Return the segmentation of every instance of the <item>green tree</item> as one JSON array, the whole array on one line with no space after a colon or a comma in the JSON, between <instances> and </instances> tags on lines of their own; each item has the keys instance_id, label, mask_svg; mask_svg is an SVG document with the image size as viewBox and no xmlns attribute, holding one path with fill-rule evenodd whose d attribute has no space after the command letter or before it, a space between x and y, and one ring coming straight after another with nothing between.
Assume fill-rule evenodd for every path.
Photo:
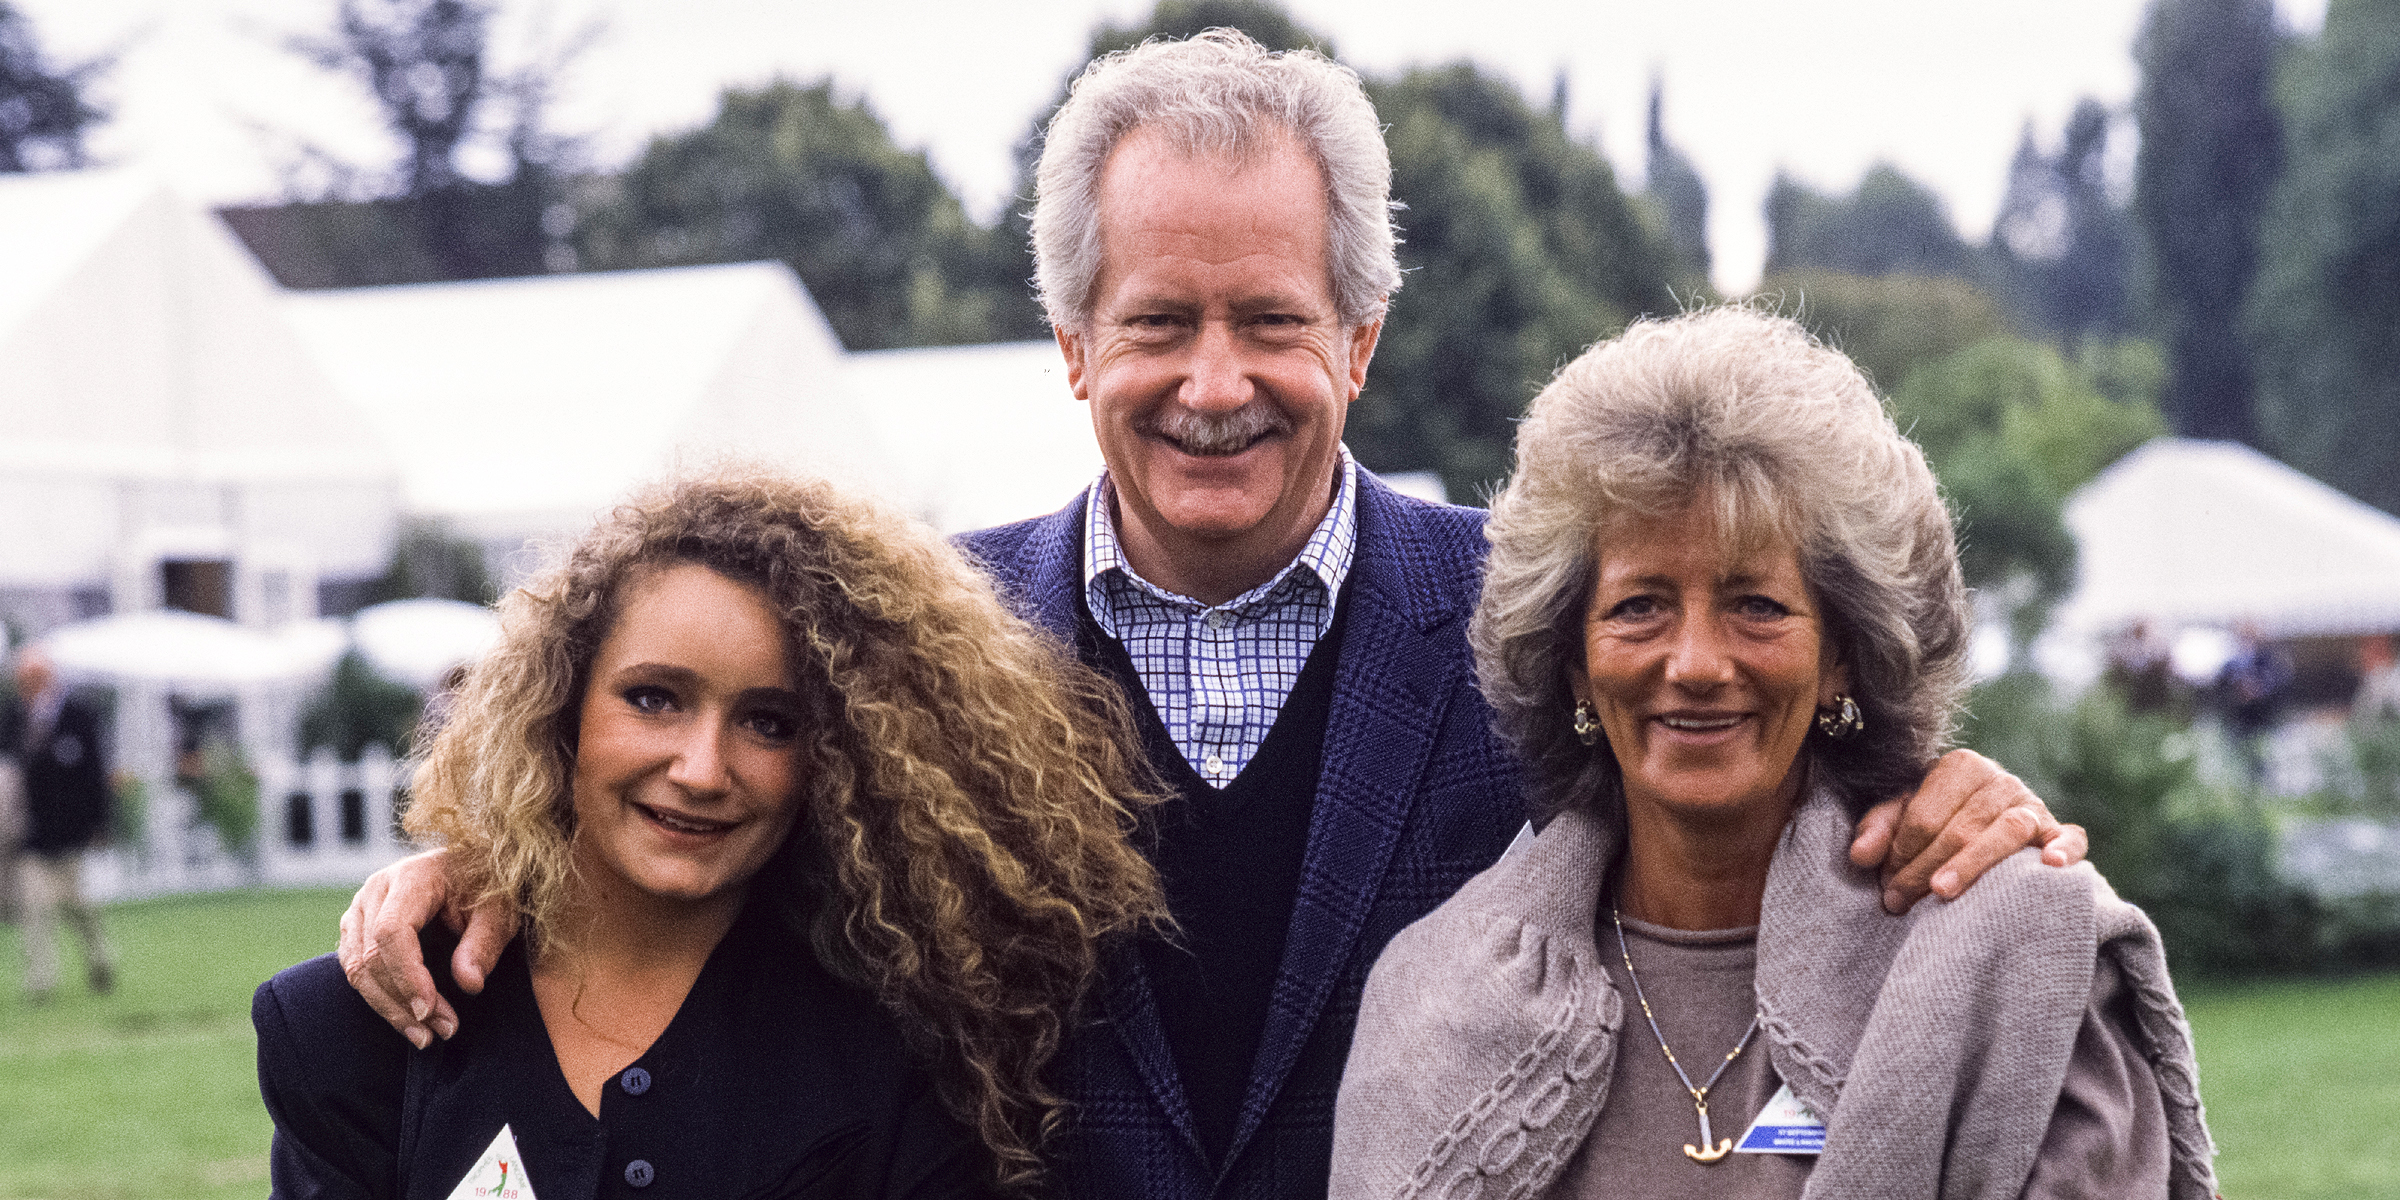
<instances>
[{"instance_id":1,"label":"green tree","mask_svg":"<svg viewBox=\"0 0 2400 1200\"><path fill-rule=\"evenodd\" d=\"M2335 0L2327 10L2322 36L2293 61L2285 94L2289 144L2288 172L2276 187L2262 228L2259 285L2249 313L2261 384L2259 417L2268 441L2286 460L2370 503L2400 514L2400 325L2400 157L2400 4L2389 0Z\"/></svg>"},{"instance_id":2,"label":"green tree","mask_svg":"<svg viewBox=\"0 0 2400 1200\"><path fill-rule=\"evenodd\" d=\"M1706 230L1708 199L1706 184L1688 158L1667 139L1663 126L1663 82L1654 77L1649 97L1646 139L1645 182L1643 197L1662 224L1675 261L1679 290L1695 294L1706 290L1711 261Z\"/></svg>"},{"instance_id":3,"label":"green tree","mask_svg":"<svg viewBox=\"0 0 2400 1200\"><path fill-rule=\"evenodd\" d=\"M2164 406L2177 430L2189 436L2257 442L2252 369L2241 323L2257 266L2261 215L2282 162L2281 125L2269 101L2277 41L2271 0L2156 0L2135 46L2141 77L2133 108L2140 130L2134 209L2153 271L2156 313L2171 360Z\"/></svg>"},{"instance_id":4,"label":"green tree","mask_svg":"<svg viewBox=\"0 0 2400 1200\"><path fill-rule=\"evenodd\" d=\"M0 173L18 173L45 169L81 167L85 162L84 134L107 117L85 94L89 84L110 65L104 59L66 67L52 63L42 51L30 21L11 3L0 0Z\"/></svg>"},{"instance_id":5,"label":"green tree","mask_svg":"<svg viewBox=\"0 0 2400 1200\"><path fill-rule=\"evenodd\" d=\"M1366 389L1351 413L1346 438L1364 462L1380 470L1437 470L1453 495L1468 500L1508 471L1515 422L1535 391L1572 355L1645 313L1673 313L1673 253L1662 236L1643 221L1598 150L1568 133L1558 112L1534 108L1513 84L1466 64L1412 70L1396 80L1369 83L1392 153L1394 198L1405 205L1400 261L1409 281L1391 307Z\"/></svg>"},{"instance_id":6,"label":"green tree","mask_svg":"<svg viewBox=\"0 0 2400 1200\"><path fill-rule=\"evenodd\" d=\"M1889 164L1879 163L1870 168L1849 196L1826 195L1780 172L1771 185L1765 207L1770 241L1764 272L1823 271L1872 276L1903 274L1972 278L1978 269L1974 254L1957 233L1938 195Z\"/></svg>"},{"instance_id":7,"label":"green tree","mask_svg":"<svg viewBox=\"0 0 2400 1200\"><path fill-rule=\"evenodd\" d=\"M495 601L498 594L487 571L482 547L472 540L454 535L443 521L419 518L405 523L384 574L376 581L370 593L370 604L425 596L487 605Z\"/></svg>"},{"instance_id":8,"label":"green tree","mask_svg":"<svg viewBox=\"0 0 2400 1200\"><path fill-rule=\"evenodd\" d=\"M2080 100L2064 131L2057 155L2046 155L2037 148L2029 122L2011 166L2010 181L1986 251L1997 289L2026 328L2045 330L2070 347L2087 338L2119 337L2128 331L2133 231L2130 211L2108 197L2104 161L2112 124L2110 112L2095 100Z\"/></svg>"},{"instance_id":9,"label":"green tree","mask_svg":"<svg viewBox=\"0 0 2400 1200\"><path fill-rule=\"evenodd\" d=\"M1968 583L2007 605L2017 646L2027 646L2045 623L2049 607L2072 585L2076 546L2063 521L2062 507L2068 495L2126 452L2164 431L2163 421L2148 397L2109 398L2090 371L2043 344L1999 336L1913 369L1890 399L1896 420L1924 449L1962 523L1960 562Z\"/></svg>"},{"instance_id":10,"label":"green tree","mask_svg":"<svg viewBox=\"0 0 2400 1200\"><path fill-rule=\"evenodd\" d=\"M343 655L327 684L308 699L300 718L297 738L303 756L321 748L330 748L344 761L357 761L370 743L384 746L395 758L405 754L420 712L421 702L415 690L380 675L356 650Z\"/></svg>"},{"instance_id":11,"label":"green tree","mask_svg":"<svg viewBox=\"0 0 2400 1200\"><path fill-rule=\"evenodd\" d=\"M1817 271L1771 274L1762 281L1758 294L1771 298L1824 341L1848 354L1879 390L1889 394L1918 366L1949 356L1973 344L2010 333L2010 327L1998 304L1985 292L1963 279L1914 275L1868 276Z\"/></svg>"},{"instance_id":12,"label":"green tree","mask_svg":"<svg viewBox=\"0 0 2400 1200\"><path fill-rule=\"evenodd\" d=\"M583 219L577 242L588 266L636 267L780 258L797 272L845 345L856 349L1039 336L1045 329L1025 283L1031 265L1004 234L975 225L921 151L902 150L865 100L841 95L829 79L806 85L784 82L724 92L716 119L698 130L656 138Z\"/></svg>"},{"instance_id":13,"label":"green tree","mask_svg":"<svg viewBox=\"0 0 2400 1200\"><path fill-rule=\"evenodd\" d=\"M498 0L338 0L330 33L288 39L288 48L323 69L350 77L366 90L400 149L400 161L388 170L354 167L320 151L309 152L337 181L326 198L227 210L228 223L286 286L344 286L516 276L570 269L576 264L563 238L570 226L576 142L544 131L543 118L556 78L599 30L591 26L517 71L494 71L487 41ZM461 167L460 152L477 141L496 141L509 166L497 182L471 178Z\"/></svg>"}]
</instances>

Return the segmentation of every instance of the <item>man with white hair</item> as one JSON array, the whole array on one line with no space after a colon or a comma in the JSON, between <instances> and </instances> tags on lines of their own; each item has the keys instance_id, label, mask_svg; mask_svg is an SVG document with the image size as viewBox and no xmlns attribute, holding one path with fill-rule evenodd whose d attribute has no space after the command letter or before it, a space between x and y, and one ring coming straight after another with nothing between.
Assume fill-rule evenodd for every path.
<instances>
[{"instance_id":1,"label":"man with white hair","mask_svg":"<svg viewBox=\"0 0 2400 1200\"><path fill-rule=\"evenodd\" d=\"M1053 1155L1066 1194L1084 1197L1322 1197L1328 1181L1333 1103L1366 972L1387 940L1497 858L1524 821L1516 771L1474 686L1464 634L1483 555L1481 512L1405 499L1353 462L1340 441L1400 277L1391 218L1389 157L1356 74L1312 52L1270 53L1240 33L1217 31L1104 57L1088 67L1046 133L1034 220L1038 281L1076 394L1088 403L1107 472L1059 513L963 539L1021 610L1056 632L1134 696L1148 756L1175 794L1156 819L1152 848L1180 931L1124 950L1108 966L1095 1021L1070 1036L1053 1069L1074 1117ZM2021 785L1983 759L1946 759L1901 819L1896 801L1867 818L1856 855L1897 864L1892 903L1912 902L1932 880L1948 895L2029 839L2051 843L2058 859L2080 857L2080 832L2058 826ZM413 930L440 906L439 881L412 865L368 885L344 922L344 960L370 1001L415 1039L456 1026L419 964ZM476 981L506 935L477 916L455 960L461 982Z\"/></svg>"}]
</instances>

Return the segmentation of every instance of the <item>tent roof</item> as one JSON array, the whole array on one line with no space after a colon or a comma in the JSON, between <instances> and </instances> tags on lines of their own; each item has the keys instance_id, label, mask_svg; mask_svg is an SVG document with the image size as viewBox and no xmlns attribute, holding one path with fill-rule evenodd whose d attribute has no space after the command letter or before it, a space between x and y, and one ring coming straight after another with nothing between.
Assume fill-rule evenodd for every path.
<instances>
[{"instance_id":1,"label":"tent roof","mask_svg":"<svg viewBox=\"0 0 2400 1200\"><path fill-rule=\"evenodd\" d=\"M679 460L728 453L870 479L883 469L864 422L840 404L840 345L790 270L777 262L292 293L286 308L340 388L368 412L399 458L410 510L482 521L527 515L579 524L636 483L667 473Z\"/></svg>"},{"instance_id":2,"label":"tent roof","mask_svg":"<svg viewBox=\"0 0 2400 1200\"><path fill-rule=\"evenodd\" d=\"M112 170L0 174L0 331L8 330L38 305L97 250L160 185L138 172Z\"/></svg>"},{"instance_id":3,"label":"tent roof","mask_svg":"<svg viewBox=\"0 0 2400 1200\"><path fill-rule=\"evenodd\" d=\"M2079 585L2058 614L2063 627L2099 635L2143 618L2169 626L2226 625L2253 618L2269 636L2340 635L2400 629L2400 521L2240 444L2160 438L2130 453L2071 497L2064 516L2079 546Z\"/></svg>"},{"instance_id":4,"label":"tent roof","mask_svg":"<svg viewBox=\"0 0 2400 1200\"><path fill-rule=\"evenodd\" d=\"M856 353L848 356L846 387L894 453L902 501L944 533L955 533L1054 512L1099 474L1102 464L1086 407L1073 396L1056 342L1038 341Z\"/></svg>"},{"instance_id":5,"label":"tent roof","mask_svg":"<svg viewBox=\"0 0 2400 1200\"><path fill-rule=\"evenodd\" d=\"M366 422L340 398L283 319L272 283L220 223L140 172L109 170L0 177L0 429L0 470L22 478L35 476L216 482L267 479L383 480L392 475L391 459Z\"/></svg>"}]
</instances>

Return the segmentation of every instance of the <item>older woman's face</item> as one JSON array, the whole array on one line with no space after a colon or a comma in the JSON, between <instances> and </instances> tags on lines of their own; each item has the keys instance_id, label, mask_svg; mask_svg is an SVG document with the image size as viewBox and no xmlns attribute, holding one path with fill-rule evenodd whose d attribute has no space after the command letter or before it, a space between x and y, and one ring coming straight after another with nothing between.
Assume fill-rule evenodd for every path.
<instances>
[{"instance_id":1,"label":"older woman's face","mask_svg":"<svg viewBox=\"0 0 2400 1200\"><path fill-rule=\"evenodd\" d=\"M572 795L577 817L576 852L588 878L604 889L624 887L660 900L703 901L738 893L780 847L798 815L797 745L803 711L776 614L761 591L698 565L677 564L636 574L625 586L614 624L598 649L581 711Z\"/></svg>"},{"instance_id":2,"label":"older woman's face","mask_svg":"<svg viewBox=\"0 0 2400 1200\"><path fill-rule=\"evenodd\" d=\"M1591 702L1624 774L1628 803L1695 817L1734 814L1760 805L1789 804L1797 791L1797 757L1815 710L1846 686L1844 670L1831 663L1820 614L1803 580L1793 547L1779 544L1743 557L1730 556L1708 506L1693 504L1663 517L1630 516L1613 520L1601 531L1597 578L1585 621L1585 667L1569 674L1575 695Z\"/></svg>"}]
</instances>

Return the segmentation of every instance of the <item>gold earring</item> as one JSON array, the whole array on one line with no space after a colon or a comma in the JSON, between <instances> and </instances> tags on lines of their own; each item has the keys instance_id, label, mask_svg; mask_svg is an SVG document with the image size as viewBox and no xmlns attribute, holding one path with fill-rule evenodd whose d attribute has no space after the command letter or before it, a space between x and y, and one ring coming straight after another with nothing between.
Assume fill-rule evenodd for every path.
<instances>
[{"instance_id":1,"label":"gold earring","mask_svg":"<svg viewBox=\"0 0 2400 1200\"><path fill-rule=\"evenodd\" d=\"M1863 731L1866 725L1859 706L1850 695L1836 693L1834 704L1818 711L1816 717L1817 728L1829 739L1842 740Z\"/></svg>"},{"instance_id":2,"label":"gold earring","mask_svg":"<svg viewBox=\"0 0 2400 1200\"><path fill-rule=\"evenodd\" d=\"M1595 746L1599 741L1601 730L1596 718L1596 713L1589 700L1580 700L1574 707L1571 720L1571 727L1578 740L1586 747Z\"/></svg>"}]
</instances>

